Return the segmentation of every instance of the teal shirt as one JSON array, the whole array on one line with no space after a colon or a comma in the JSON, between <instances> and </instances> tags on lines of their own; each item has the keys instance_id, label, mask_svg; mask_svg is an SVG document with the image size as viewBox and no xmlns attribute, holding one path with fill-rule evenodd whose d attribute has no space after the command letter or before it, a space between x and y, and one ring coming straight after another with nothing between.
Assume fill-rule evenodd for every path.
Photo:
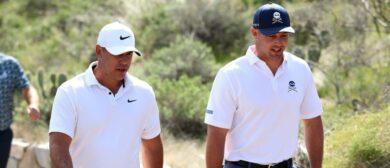
<instances>
[{"instance_id":1,"label":"teal shirt","mask_svg":"<svg viewBox=\"0 0 390 168\"><path fill-rule=\"evenodd\" d=\"M10 56L0 53L0 130L4 130L10 127L12 120L12 112L14 108L13 101L14 92L17 90L21 90L29 86L29 82L23 70L16 59Z\"/></svg>"}]
</instances>

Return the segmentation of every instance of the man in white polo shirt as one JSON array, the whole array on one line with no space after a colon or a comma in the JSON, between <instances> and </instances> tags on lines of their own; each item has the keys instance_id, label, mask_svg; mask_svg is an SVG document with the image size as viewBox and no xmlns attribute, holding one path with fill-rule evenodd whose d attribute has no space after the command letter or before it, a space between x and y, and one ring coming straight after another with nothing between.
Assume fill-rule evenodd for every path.
<instances>
[{"instance_id":1,"label":"man in white polo shirt","mask_svg":"<svg viewBox=\"0 0 390 168\"><path fill-rule=\"evenodd\" d=\"M308 150L311 168L321 168L323 153L323 127L321 117L323 111L308 64L303 60L289 53L284 51L288 43L289 33L294 33L294 29L290 25L290 20L287 11L279 5L272 3L268 3L257 9L253 19L253 25L250 30L255 41L254 45L249 47L245 55L229 63L220 69L215 79L211 92L205 116L205 121L208 125L206 152L206 164L208 168L220 168L224 161L224 168L242 168L247 167L255 168L259 167L286 168L293 168L292 158L297 151L299 123L303 119L306 146Z\"/></svg>"},{"instance_id":2,"label":"man in white polo shirt","mask_svg":"<svg viewBox=\"0 0 390 168\"><path fill-rule=\"evenodd\" d=\"M153 90L147 83L127 73L134 54L142 55L135 47L134 35L130 28L118 22L114 22L104 26L99 33L96 48L97 61L90 64L86 71L61 85L58 89L54 100L49 130L50 142L50 155L53 167L58 168L106 168L111 167L119 168L140 167L139 154L141 148L143 168L155 168L162 167L163 159L163 149L160 137L160 129L159 112Z\"/></svg>"}]
</instances>

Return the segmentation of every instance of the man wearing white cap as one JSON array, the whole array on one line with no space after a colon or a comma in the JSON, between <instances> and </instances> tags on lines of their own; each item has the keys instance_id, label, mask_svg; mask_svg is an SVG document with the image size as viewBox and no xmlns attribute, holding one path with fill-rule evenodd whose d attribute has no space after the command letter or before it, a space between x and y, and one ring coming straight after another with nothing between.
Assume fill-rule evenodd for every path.
<instances>
[{"instance_id":1,"label":"man wearing white cap","mask_svg":"<svg viewBox=\"0 0 390 168\"><path fill-rule=\"evenodd\" d=\"M289 33L294 33L294 29L290 26L290 19L286 10L278 4L268 3L257 9L253 19L253 24L250 31L256 43L249 47L245 55L229 63L219 70L212 87L205 116L205 121L208 125L206 152L206 164L208 168L220 168L224 159L225 168L293 168L292 158L297 150L298 142L299 122L303 119L306 146L308 151L311 168L321 168L323 153L323 129L321 115L323 110L320 101L309 66L305 61L283 50L287 47Z\"/></svg>"},{"instance_id":2,"label":"man wearing white cap","mask_svg":"<svg viewBox=\"0 0 390 168\"><path fill-rule=\"evenodd\" d=\"M163 159L163 149L160 137L160 130L159 112L152 87L145 82L127 73L132 62L133 54L142 55L135 47L135 37L130 28L118 22L114 22L104 26L99 33L96 48L97 61L90 64L86 71L61 85L58 89L54 100L49 130L50 144L50 155L53 167L58 168L66 167L95 168L102 168L113 167L117 168L140 167L139 154L141 149L143 167L147 168L151 167L155 168L162 167Z\"/></svg>"}]
</instances>

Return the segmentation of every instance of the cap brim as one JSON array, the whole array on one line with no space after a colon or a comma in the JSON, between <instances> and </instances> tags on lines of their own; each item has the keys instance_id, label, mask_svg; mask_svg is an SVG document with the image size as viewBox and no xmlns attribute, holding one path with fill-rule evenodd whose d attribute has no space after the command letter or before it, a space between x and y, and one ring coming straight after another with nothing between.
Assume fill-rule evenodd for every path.
<instances>
[{"instance_id":1,"label":"cap brim","mask_svg":"<svg viewBox=\"0 0 390 168\"><path fill-rule=\"evenodd\" d=\"M295 33L295 30L290 26L288 27L279 27L273 28L259 29L262 34L268 36L272 35L279 32L282 32Z\"/></svg>"},{"instance_id":2,"label":"cap brim","mask_svg":"<svg viewBox=\"0 0 390 168\"><path fill-rule=\"evenodd\" d=\"M137 54L138 56L142 56L142 54L139 50L134 47L120 46L118 47L108 47L106 48L108 52L115 56L118 55L128 52L133 52Z\"/></svg>"}]
</instances>

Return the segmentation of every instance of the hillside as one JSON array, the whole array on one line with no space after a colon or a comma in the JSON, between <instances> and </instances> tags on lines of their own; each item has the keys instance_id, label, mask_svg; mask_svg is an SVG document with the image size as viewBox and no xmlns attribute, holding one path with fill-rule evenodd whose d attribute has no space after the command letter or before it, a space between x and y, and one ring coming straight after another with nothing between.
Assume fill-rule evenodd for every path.
<instances>
[{"instance_id":1,"label":"hillside","mask_svg":"<svg viewBox=\"0 0 390 168\"><path fill-rule=\"evenodd\" d=\"M15 136L38 142L47 141L47 130L53 98L57 87L64 81L85 70L89 63L95 59L95 45L98 32L104 24L117 20L124 22L132 28L135 34L137 47L144 53L144 57L136 58L130 72L151 84L155 90L160 110L163 129L168 141L174 141L172 137L183 143L204 141L206 127L204 123L204 111L212 83L217 70L227 62L245 54L246 47L254 42L248 31L251 25L253 12L258 6L267 1L240 0L94 0L0 0L0 52L13 56L18 59L42 98L41 106L42 120L36 123L28 122L24 111L26 105L19 94L16 99L15 120ZM282 3L290 13L293 26L297 33L290 35L288 51L308 61L316 78L317 87L325 109L323 119L326 129L326 146L324 167L334 167L338 165L357 168L390 166L390 135L388 131L390 92L390 0L332 0L326 1L304 0L289 0L287 1L273 1ZM167 142L173 151L172 143ZM185 150L184 145L179 148Z\"/></svg>"}]
</instances>

